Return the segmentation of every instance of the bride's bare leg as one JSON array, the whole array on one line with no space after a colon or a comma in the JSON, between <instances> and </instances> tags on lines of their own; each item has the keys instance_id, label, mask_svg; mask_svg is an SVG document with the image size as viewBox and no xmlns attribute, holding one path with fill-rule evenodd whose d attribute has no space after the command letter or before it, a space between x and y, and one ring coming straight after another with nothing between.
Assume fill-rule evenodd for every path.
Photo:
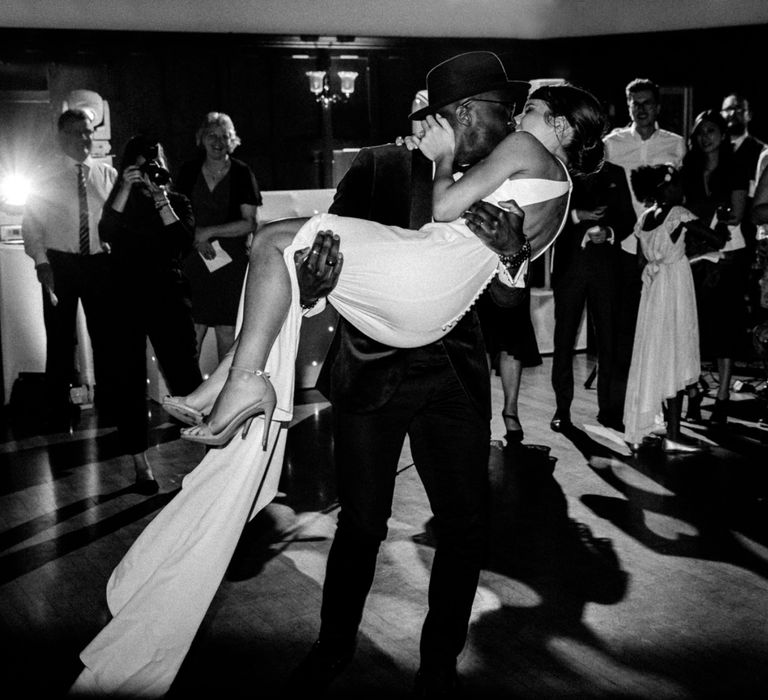
<instances>
[{"instance_id":1,"label":"bride's bare leg","mask_svg":"<svg viewBox=\"0 0 768 700\"><path fill-rule=\"evenodd\" d=\"M185 434L195 435L202 431L218 433L246 406L260 399L267 389L267 384L262 378L246 372L228 372L231 366L253 370L263 370L269 353L286 317L291 301L290 278L284 262L283 253L307 219L286 219L268 224L255 236L251 251L246 284L242 327L232 354L226 357L201 389L201 398L227 375L204 426L186 429Z\"/></svg>"}]
</instances>

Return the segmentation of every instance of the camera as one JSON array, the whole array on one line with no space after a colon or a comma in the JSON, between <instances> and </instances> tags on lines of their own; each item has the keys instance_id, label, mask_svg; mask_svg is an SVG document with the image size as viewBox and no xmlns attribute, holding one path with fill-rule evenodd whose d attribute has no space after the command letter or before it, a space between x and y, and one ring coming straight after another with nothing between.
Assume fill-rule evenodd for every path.
<instances>
[{"instance_id":1,"label":"camera","mask_svg":"<svg viewBox=\"0 0 768 700\"><path fill-rule=\"evenodd\" d=\"M160 164L159 159L158 147L156 144L146 148L142 154L146 161L139 167L140 172L146 176L152 184L159 187L167 185L171 178L170 173L167 169Z\"/></svg>"},{"instance_id":2,"label":"camera","mask_svg":"<svg viewBox=\"0 0 768 700\"><path fill-rule=\"evenodd\" d=\"M152 160L146 160L140 167L139 169L149 180L153 184L157 186L165 186L170 180L170 172L156 161Z\"/></svg>"}]
</instances>

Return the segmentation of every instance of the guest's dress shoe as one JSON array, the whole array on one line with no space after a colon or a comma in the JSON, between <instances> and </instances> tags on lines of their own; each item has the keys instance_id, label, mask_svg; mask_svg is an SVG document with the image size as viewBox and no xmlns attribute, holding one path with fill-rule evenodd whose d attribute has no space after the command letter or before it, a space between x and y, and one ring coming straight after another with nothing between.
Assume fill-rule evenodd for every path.
<instances>
[{"instance_id":1,"label":"guest's dress shoe","mask_svg":"<svg viewBox=\"0 0 768 700\"><path fill-rule=\"evenodd\" d=\"M415 679L413 693L414 698L425 700L435 698L447 699L460 697L461 689L460 680L455 668L441 669L428 669L420 668L417 672Z\"/></svg>"},{"instance_id":2,"label":"guest's dress shoe","mask_svg":"<svg viewBox=\"0 0 768 700\"><path fill-rule=\"evenodd\" d=\"M622 433L624 432L625 428L621 418L614 415L599 413L597 417L598 423L605 427L610 428Z\"/></svg>"},{"instance_id":3,"label":"guest's dress shoe","mask_svg":"<svg viewBox=\"0 0 768 700\"><path fill-rule=\"evenodd\" d=\"M720 427L727 425L727 419L729 399L716 399L710 415L709 421L710 425Z\"/></svg>"},{"instance_id":4,"label":"guest's dress shoe","mask_svg":"<svg viewBox=\"0 0 768 700\"><path fill-rule=\"evenodd\" d=\"M149 479L145 478L135 480L134 489L139 494L148 496L157 494L159 491L159 483L153 478Z\"/></svg>"},{"instance_id":5,"label":"guest's dress shoe","mask_svg":"<svg viewBox=\"0 0 768 700\"><path fill-rule=\"evenodd\" d=\"M295 691L305 691L314 694L325 690L348 665L352 660L355 649L354 645L350 646L340 646L317 640L313 645L308 654L292 673L289 682L289 689Z\"/></svg>"},{"instance_id":6,"label":"guest's dress shoe","mask_svg":"<svg viewBox=\"0 0 768 700\"><path fill-rule=\"evenodd\" d=\"M550 423L550 428L555 432L563 432L572 426L569 414L558 411L556 411Z\"/></svg>"},{"instance_id":7,"label":"guest's dress shoe","mask_svg":"<svg viewBox=\"0 0 768 700\"><path fill-rule=\"evenodd\" d=\"M665 437L662 441L661 447L663 452L668 453L685 453L690 454L704 451L704 447L701 445L680 440L675 440Z\"/></svg>"}]
</instances>

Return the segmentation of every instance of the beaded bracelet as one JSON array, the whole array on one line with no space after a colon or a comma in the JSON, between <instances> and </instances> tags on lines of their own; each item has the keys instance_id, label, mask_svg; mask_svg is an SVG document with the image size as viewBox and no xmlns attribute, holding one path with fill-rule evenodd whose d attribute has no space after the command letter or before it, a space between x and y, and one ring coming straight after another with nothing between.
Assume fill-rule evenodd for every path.
<instances>
[{"instance_id":1,"label":"beaded bracelet","mask_svg":"<svg viewBox=\"0 0 768 700\"><path fill-rule=\"evenodd\" d=\"M303 310L307 311L312 309L319 302L319 298L307 301L300 301L300 306Z\"/></svg>"},{"instance_id":2,"label":"beaded bracelet","mask_svg":"<svg viewBox=\"0 0 768 700\"><path fill-rule=\"evenodd\" d=\"M498 255L501 262L511 274L515 274L522 263L531 256L531 247L529 241L526 239L519 251L513 255Z\"/></svg>"}]
</instances>

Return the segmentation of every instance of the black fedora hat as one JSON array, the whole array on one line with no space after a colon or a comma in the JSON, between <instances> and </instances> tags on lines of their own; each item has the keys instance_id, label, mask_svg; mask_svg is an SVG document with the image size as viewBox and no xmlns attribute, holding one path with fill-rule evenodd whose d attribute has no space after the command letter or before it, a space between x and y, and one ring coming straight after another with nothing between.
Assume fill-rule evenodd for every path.
<instances>
[{"instance_id":1,"label":"black fedora hat","mask_svg":"<svg viewBox=\"0 0 768 700\"><path fill-rule=\"evenodd\" d=\"M460 100L491 91L504 90L510 92L510 101L522 103L528 95L529 83L524 81L510 81L498 56L491 52L479 51L460 54L441 63L431 69L426 78L429 106L411 113L408 119L415 120L422 120L429 114L434 113L444 106Z\"/></svg>"}]
</instances>

